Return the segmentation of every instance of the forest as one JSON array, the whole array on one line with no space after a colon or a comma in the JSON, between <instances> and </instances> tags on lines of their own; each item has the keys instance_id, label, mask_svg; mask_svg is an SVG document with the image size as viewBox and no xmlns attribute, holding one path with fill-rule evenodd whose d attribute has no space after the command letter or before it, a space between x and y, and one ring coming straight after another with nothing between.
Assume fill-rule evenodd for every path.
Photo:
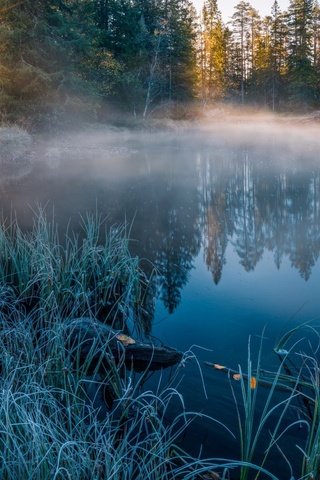
<instances>
[{"instance_id":1,"label":"forest","mask_svg":"<svg viewBox=\"0 0 320 480\"><path fill-rule=\"evenodd\" d=\"M18 121L23 124L58 123L67 114L82 116L87 119L109 120L110 112L119 111L135 117L145 118L156 115L182 115L184 111L176 106L193 104L208 105L221 101L262 107L275 111L292 111L317 108L320 102L320 8L317 0L291 0L287 11L282 11L275 0L270 15L263 18L249 2L241 1L236 5L232 18L227 22L223 21L217 0L206 0L199 16L190 0L11 0L0 0L0 108L2 121Z\"/></svg>"}]
</instances>

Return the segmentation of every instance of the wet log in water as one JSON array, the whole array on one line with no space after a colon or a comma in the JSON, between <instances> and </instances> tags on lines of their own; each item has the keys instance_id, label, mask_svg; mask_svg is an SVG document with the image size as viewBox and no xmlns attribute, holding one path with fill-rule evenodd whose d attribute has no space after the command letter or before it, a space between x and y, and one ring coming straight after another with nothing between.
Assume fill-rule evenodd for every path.
<instances>
[{"instance_id":1,"label":"wet log in water","mask_svg":"<svg viewBox=\"0 0 320 480\"><path fill-rule=\"evenodd\" d=\"M98 359L103 354L105 358L104 364L109 361L122 362L128 367L136 371L143 371L148 370L153 371L172 366L180 362L182 358L182 353L172 348L164 346L159 347L152 344L143 343L135 340L121 333L98 321L86 317L75 319L68 323L65 330L66 336L66 345L72 356L77 356L84 361L88 356Z\"/></svg>"}]
</instances>

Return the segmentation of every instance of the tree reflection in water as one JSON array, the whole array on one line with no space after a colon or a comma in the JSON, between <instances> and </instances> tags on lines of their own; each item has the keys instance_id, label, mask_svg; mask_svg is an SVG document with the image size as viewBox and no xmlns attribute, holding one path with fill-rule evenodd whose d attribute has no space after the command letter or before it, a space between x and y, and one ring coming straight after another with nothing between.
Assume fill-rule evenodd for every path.
<instances>
[{"instance_id":1,"label":"tree reflection in water","mask_svg":"<svg viewBox=\"0 0 320 480\"><path fill-rule=\"evenodd\" d=\"M272 251L276 267L280 270L283 259L287 257L303 279L308 280L319 256L320 242L320 171L314 162L305 167L300 157L290 164L283 160L284 153L276 146L263 149L248 145L228 145L217 142L209 146L189 143L183 138L166 144L135 144L131 154L116 163L108 163L103 155L96 163L88 161L87 153L66 157L54 171L42 165L26 178L2 187L1 199L4 212L8 215L12 205L20 221L27 224L32 212L26 205L53 203L61 228L65 229L70 218L78 218L79 212L99 210L111 225L128 221L132 253L140 258L142 268L152 280L141 299L139 314L143 330L150 334L156 298L161 299L169 313L174 312L180 302L182 290L187 283L196 259L202 255L216 285L223 279L223 271L228 261L228 247L235 251L240 263L246 272L254 271L266 251Z\"/></svg>"},{"instance_id":2,"label":"tree reflection in water","mask_svg":"<svg viewBox=\"0 0 320 480\"><path fill-rule=\"evenodd\" d=\"M216 284L220 280L225 259L225 251L229 242L233 245L239 258L240 263L246 271L253 271L266 250L272 251L277 268L280 268L283 257L287 256L294 268L298 270L302 278L307 281L319 256L320 242L320 175L318 170L307 173L283 172L272 174L260 170L250 158L248 153L244 153L242 162L236 165L227 177L214 176L214 170L209 158L204 160L201 171L202 175L202 191L204 250L206 263Z\"/></svg>"},{"instance_id":3,"label":"tree reflection in water","mask_svg":"<svg viewBox=\"0 0 320 480\"><path fill-rule=\"evenodd\" d=\"M240 151L232 151L227 162L225 150L201 154L196 169L186 155L184 168L191 170L186 181L181 180L181 171L177 168L174 173L170 168L170 175L162 174L162 178L152 186L152 209L147 212L151 205L148 201L136 203L139 217L143 223L146 217L150 220L142 227L136 224L135 236L140 240L137 246L139 255L151 260L156 270L153 280L152 289L163 302L169 313L173 312L180 302L182 289L188 283L188 276L201 249L205 262L215 284L219 285L227 259L228 244L234 249L245 272L254 271L266 251L272 251L276 267L280 270L283 257L288 257L293 268L297 270L303 279L308 280L319 256L320 242L320 172L316 169L307 172L288 169L268 170L260 151L258 160L248 148ZM151 192L144 191L142 198L150 198Z\"/></svg>"}]
</instances>

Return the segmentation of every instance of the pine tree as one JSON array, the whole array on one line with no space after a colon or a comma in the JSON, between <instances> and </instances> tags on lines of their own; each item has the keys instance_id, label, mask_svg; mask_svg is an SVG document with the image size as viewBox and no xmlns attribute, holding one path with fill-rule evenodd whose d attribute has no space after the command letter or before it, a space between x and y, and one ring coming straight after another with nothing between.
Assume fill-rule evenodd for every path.
<instances>
[{"instance_id":1,"label":"pine tree","mask_svg":"<svg viewBox=\"0 0 320 480\"><path fill-rule=\"evenodd\" d=\"M202 15L201 46L201 96L204 101L210 100L221 99L225 95L226 87L226 63L227 59L226 52L226 31L221 18L221 14L218 8L217 0L206 0L204 4Z\"/></svg>"},{"instance_id":2,"label":"pine tree","mask_svg":"<svg viewBox=\"0 0 320 480\"><path fill-rule=\"evenodd\" d=\"M195 44L196 36L195 11L191 0L165 0L165 6L167 13L168 28L170 33L169 36L166 55L171 65L171 69L169 79L169 98L180 101L184 101L193 98L195 94L196 66L197 61L196 56L196 48Z\"/></svg>"},{"instance_id":3,"label":"pine tree","mask_svg":"<svg viewBox=\"0 0 320 480\"><path fill-rule=\"evenodd\" d=\"M309 104L315 102L315 81L316 83L315 72L312 63L312 34L313 12L314 3L313 0L291 0L289 5L288 16L289 37L288 72L289 89L290 95L289 99L294 104Z\"/></svg>"},{"instance_id":4,"label":"pine tree","mask_svg":"<svg viewBox=\"0 0 320 480\"><path fill-rule=\"evenodd\" d=\"M316 1L314 6L313 15L313 40L312 38L313 44L313 65L316 76L316 82L315 86L316 92L316 101L319 102L320 100L320 6L318 1Z\"/></svg>"},{"instance_id":5,"label":"pine tree","mask_svg":"<svg viewBox=\"0 0 320 480\"><path fill-rule=\"evenodd\" d=\"M252 57L249 56L252 55L251 45L252 43L252 15L251 17L252 7L248 2L242 1L235 6L235 11L232 17L233 35L233 43L232 47L233 51L234 71L234 79L239 85L240 95L242 105L245 101L245 97L247 92L247 85L252 65Z\"/></svg>"},{"instance_id":6,"label":"pine tree","mask_svg":"<svg viewBox=\"0 0 320 480\"><path fill-rule=\"evenodd\" d=\"M76 2L59 0L48 2L44 0L17 2L6 2L1 19L0 42L2 50L1 61L1 94L0 98L2 114L7 116L22 115L27 122L29 117L35 117L41 113L41 122L46 115L52 121L53 116L64 109L68 102L68 109L72 103L79 104L78 99L86 90L78 68L86 48L86 42L82 30L82 23L79 19Z\"/></svg>"},{"instance_id":7,"label":"pine tree","mask_svg":"<svg viewBox=\"0 0 320 480\"><path fill-rule=\"evenodd\" d=\"M253 38L253 56L252 73L250 79L249 91L252 101L262 103L267 106L269 102L270 87L272 74L271 71L271 64L270 60L271 54L271 27L272 21L271 17L267 16L259 23L259 26Z\"/></svg>"},{"instance_id":8,"label":"pine tree","mask_svg":"<svg viewBox=\"0 0 320 480\"><path fill-rule=\"evenodd\" d=\"M250 92L252 101L263 104L267 107L271 107L273 111L280 106L280 98L284 96L285 86L284 81L287 70L287 45L288 31L284 14L282 13L276 0L272 7L271 16L267 16L259 22L254 39L253 48L254 53L253 58L252 78L250 80Z\"/></svg>"},{"instance_id":9,"label":"pine tree","mask_svg":"<svg viewBox=\"0 0 320 480\"><path fill-rule=\"evenodd\" d=\"M283 95L284 89L284 79L287 73L287 50L288 30L285 16L279 7L278 1L276 0L275 1L272 7L272 12L271 16L272 20L271 27L271 49L270 53L271 57L270 59L272 76L271 95L271 104L273 112L280 104L280 99Z\"/></svg>"},{"instance_id":10,"label":"pine tree","mask_svg":"<svg viewBox=\"0 0 320 480\"><path fill-rule=\"evenodd\" d=\"M100 31L97 48L98 54L98 64L93 70L97 69L104 79L104 90L105 98L115 100L125 108L145 117L159 104L174 100L185 100L193 96L196 77L195 72L196 62L194 13L189 0L163 0L156 2L152 0L124 0L120 2L113 0L102 2L95 0L96 23ZM105 16L101 19L101 7Z\"/></svg>"}]
</instances>

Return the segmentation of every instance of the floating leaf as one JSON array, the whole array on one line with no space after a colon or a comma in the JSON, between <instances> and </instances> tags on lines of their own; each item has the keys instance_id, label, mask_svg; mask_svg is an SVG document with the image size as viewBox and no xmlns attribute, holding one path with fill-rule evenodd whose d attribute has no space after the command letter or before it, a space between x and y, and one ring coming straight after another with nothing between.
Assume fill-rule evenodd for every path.
<instances>
[{"instance_id":1,"label":"floating leaf","mask_svg":"<svg viewBox=\"0 0 320 480\"><path fill-rule=\"evenodd\" d=\"M226 369L226 367L219 364L213 364L213 367L218 370L222 370Z\"/></svg>"},{"instance_id":2,"label":"floating leaf","mask_svg":"<svg viewBox=\"0 0 320 480\"><path fill-rule=\"evenodd\" d=\"M130 337L124 334L117 334L116 336L117 340L119 340L122 344L126 346L131 345L136 343L136 341Z\"/></svg>"},{"instance_id":3,"label":"floating leaf","mask_svg":"<svg viewBox=\"0 0 320 480\"><path fill-rule=\"evenodd\" d=\"M251 377L250 380L250 387L251 389L255 389L257 386L257 381L255 377Z\"/></svg>"},{"instance_id":4,"label":"floating leaf","mask_svg":"<svg viewBox=\"0 0 320 480\"><path fill-rule=\"evenodd\" d=\"M233 374L232 378L237 381L239 381L241 378L241 374L237 373L239 374Z\"/></svg>"}]
</instances>

